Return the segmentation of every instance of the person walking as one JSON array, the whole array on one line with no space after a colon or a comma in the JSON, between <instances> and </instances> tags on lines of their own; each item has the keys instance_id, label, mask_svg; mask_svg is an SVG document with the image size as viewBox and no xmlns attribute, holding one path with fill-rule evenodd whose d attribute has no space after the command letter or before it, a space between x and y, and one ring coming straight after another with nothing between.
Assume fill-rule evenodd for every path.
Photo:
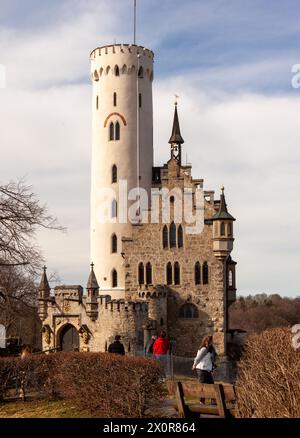
<instances>
[{"instance_id":1,"label":"person walking","mask_svg":"<svg viewBox=\"0 0 300 438\"><path fill-rule=\"evenodd\" d=\"M125 350L123 345L120 341L121 337L120 335L116 335L115 337L115 341L109 345L108 350L109 353L112 353L121 355L125 355Z\"/></svg>"},{"instance_id":2,"label":"person walking","mask_svg":"<svg viewBox=\"0 0 300 438\"><path fill-rule=\"evenodd\" d=\"M153 355L153 347L157 337L154 335L152 335L150 339L147 343L145 349L145 356L151 358Z\"/></svg>"},{"instance_id":3,"label":"person walking","mask_svg":"<svg viewBox=\"0 0 300 438\"><path fill-rule=\"evenodd\" d=\"M163 375L163 379L166 377L167 373L167 365L168 357L167 355L169 351L170 345L166 335L166 331L162 331L159 336L155 341L153 347L153 353L155 357L161 364L162 373Z\"/></svg>"},{"instance_id":4,"label":"person walking","mask_svg":"<svg viewBox=\"0 0 300 438\"><path fill-rule=\"evenodd\" d=\"M196 370L200 383L213 384L214 382L213 376L212 372L216 366L215 364L217 356L216 350L213 345L213 336L205 336L203 339L199 349L193 363L192 370ZM205 399L200 398L200 403L204 403Z\"/></svg>"}]
</instances>

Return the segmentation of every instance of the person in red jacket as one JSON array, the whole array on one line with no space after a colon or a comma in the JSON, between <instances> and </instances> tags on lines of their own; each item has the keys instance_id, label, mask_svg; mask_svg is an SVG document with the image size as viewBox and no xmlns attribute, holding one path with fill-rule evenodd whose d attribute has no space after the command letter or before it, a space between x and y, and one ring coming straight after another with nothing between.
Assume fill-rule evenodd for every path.
<instances>
[{"instance_id":1,"label":"person in red jacket","mask_svg":"<svg viewBox=\"0 0 300 438\"><path fill-rule=\"evenodd\" d=\"M166 336L166 332L162 331L159 336L154 343L153 348L153 354L160 363L161 365L161 370L163 379L166 377L168 365L168 356L167 356L169 349L169 342Z\"/></svg>"},{"instance_id":2,"label":"person in red jacket","mask_svg":"<svg viewBox=\"0 0 300 438\"><path fill-rule=\"evenodd\" d=\"M156 355L165 355L168 353L169 347L169 342L166 336L166 332L164 331L162 331L159 336L154 343L153 348L153 354Z\"/></svg>"}]
</instances>

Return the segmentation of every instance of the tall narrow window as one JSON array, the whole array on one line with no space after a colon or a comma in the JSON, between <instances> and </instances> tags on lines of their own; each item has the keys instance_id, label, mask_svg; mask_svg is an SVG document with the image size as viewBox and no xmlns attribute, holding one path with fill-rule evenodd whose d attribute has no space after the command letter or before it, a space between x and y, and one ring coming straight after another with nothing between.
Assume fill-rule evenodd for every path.
<instances>
[{"instance_id":1,"label":"tall narrow window","mask_svg":"<svg viewBox=\"0 0 300 438\"><path fill-rule=\"evenodd\" d=\"M175 262L174 267L174 283L175 285L179 285L180 283L180 266L178 262Z\"/></svg>"},{"instance_id":2,"label":"tall narrow window","mask_svg":"<svg viewBox=\"0 0 300 438\"><path fill-rule=\"evenodd\" d=\"M181 225L179 225L178 230L178 238L177 236L178 246L179 248L183 247L183 229Z\"/></svg>"},{"instance_id":3,"label":"tall narrow window","mask_svg":"<svg viewBox=\"0 0 300 438\"><path fill-rule=\"evenodd\" d=\"M118 286L118 275L116 270L114 269L112 272L112 286L113 288Z\"/></svg>"},{"instance_id":4,"label":"tall narrow window","mask_svg":"<svg viewBox=\"0 0 300 438\"><path fill-rule=\"evenodd\" d=\"M114 233L111 238L111 252L113 253L117 253L117 237Z\"/></svg>"},{"instance_id":5,"label":"tall narrow window","mask_svg":"<svg viewBox=\"0 0 300 438\"><path fill-rule=\"evenodd\" d=\"M195 285L199 285L201 282L201 266L199 262L196 262L195 265Z\"/></svg>"},{"instance_id":6,"label":"tall narrow window","mask_svg":"<svg viewBox=\"0 0 300 438\"><path fill-rule=\"evenodd\" d=\"M99 97L97 94L96 99L96 108L98 111L99 107Z\"/></svg>"},{"instance_id":7,"label":"tall narrow window","mask_svg":"<svg viewBox=\"0 0 300 438\"><path fill-rule=\"evenodd\" d=\"M117 217L117 202L115 199L112 201L111 208L111 217L113 218Z\"/></svg>"},{"instance_id":8,"label":"tall narrow window","mask_svg":"<svg viewBox=\"0 0 300 438\"><path fill-rule=\"evenodd\" d=\"M228 281L229 287L233 287L233 274L232 270L229 270L228 277Z\"/></svg>"},{"instance_id":9,"label":"tall narrow window","mask_svg":"<svg viewBox=\"0 0 300 438\"><path fill-rule=\"evenodd\" d=\"M120 75L120 71L118 66L115 66L115 75L118 76Z\"/></svg>"},{"instance_id":10,"label":"tall narrow window","mask_svg":"<svg viewBox=\"0 0 300 438\"><path fill-rule=\"evenodd\" d=\"M163 241L163 248L168 248L168 229L166 224L165 226L164 224L162 237Z\"/></svg>"},{"instance_id":11,"label":"tall narrow window","mask_svg":"<svg viewBox=\"0 0 300 438\"><path fill-rule=\"evenodd\" d=\"M140 285L143 285L144 283L144 265L141 261L141 263L139 263L138 268L138 280Z\"/></svg>"},{"instance_id":12,"label":"tall narrow window","mask_svg":"<svg viewBox=\"0 0 300 438\"><path fill-rule=\"evenodd\" d=\"M208 284L209 282L209 271L207 262L204 262L203 267L203 284Z\"/></svg>"},{"instance_id":13,"label":"tall narrow window","mask_svg":"<svg viewBox=\"0 0 300 438\"><path fill-rule=\"evenodd\" d=\"M176 247L176 226L174 222L172 222L170 226L169 237L170 247Z\"/></svg>"},{"instance_id":14,"label":"tall narrow window","mask_svg":"<svg viewBox=\"0 0 300 438\"><path fill-rule=\"evenodd\" d=\"M232 236L232 225L229 221L227 225L228 235L229 237Z\"/></svg>"},{"instance_id":15,"label":"tall narrow window","mask_svg":"<svg viewBox=\"0 0 300 438\"><path fill-rule=\"evenodd\" d=\"M138 71L138 76L139 78L143 78L144 74L143 68L141 65Z\"/></svg>"},{"instance_id":16,"label":"tall narrow window","mask_svg":"<svg viewBox=\"0 0 300 438\"><path fill-rule=\"evenodd\" d=\"M117 167L118 166L114 165L112 167L112 183L116 183L117 181Z\"/></svg>"},{"instance_id":17,"label":"tall narrow window","mask_svg":"<svg viewBox=\"0 0 300 438\"><path fill-rule=\"evenodd\" d=\"M119 122L116 122L115 129L115 140L120 140L120 126Z\"/></svg>"},{"instance_id":18,"label":"tall narrow window","mask_svg":"<svg viewBox=\"0 0 300 438\"><path fill-rule=\"evenodd\" d=\"M152 266L150 262L149 261L146 265L146 283L147 285L151 285L152 283Z\"/></svg>"},{"instance_id":19,"label":"tall narrow window","mask_svg":"<svg viewBox=\"0 0 300 438\"><path fill-rule=\"evenodd\" d=\"M139 93L139 108L143 107L142 106L142 95L143 94Z\"/></svg>"},{"instance_id":20,"label":"tall narrow window","mask_svg":"<svg viewBox=\"0 0 300 438\"><path fill-rule=\"evenodd\" d=\"M112 121L109 126L109 139L110 141L114 140L114 125Z\"/></svg>"},{"instance_id":21,"label":"tall narrow window","mask_svg":"<svg viewBox=\"0 0 300 438\"><path fill-rule=\"evenodd\" d=\"M220 232L221 236L225 236L225 224L223 221L221 224L221 234Z\"/></svg>"},{"instance_id":22,"label":"tall narrow window","mask_svg":"<svg viewBox=\"0 0 300 438\"><path fill-rule=\"evenodd\" d=\"M115 91L113 94L113 106L115 106L116 108L117 104L117 94Z\"/></svg>"},{"instance_id":23,"label":"tall narrow window","mask_svg":"<svg viewBox=\"0 0 300 438\"><path fill-rule=\"evenodd\" d=\"M169 261L166 268L166 273L167 285L171 285L172 283L172 265Z\"/></svg>"}]
</instances>

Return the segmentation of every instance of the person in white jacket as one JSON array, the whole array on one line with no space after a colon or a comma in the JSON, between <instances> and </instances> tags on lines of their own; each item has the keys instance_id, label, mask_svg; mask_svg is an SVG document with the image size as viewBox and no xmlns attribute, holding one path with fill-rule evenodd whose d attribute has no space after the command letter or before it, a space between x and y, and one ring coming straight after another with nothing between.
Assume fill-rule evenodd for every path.
<instances>
[{"instance_id":1,"label":"person in white jacket","mask_svg":"<svg viewBox=\"0 0 300 438\"><path fill-rule=\"evenodd\" d=\"M215 367L215 362L217 354L213 345L213 336L205 336L202 341L201 345L194 360L192 369L197 372L200 383L204 383L213 384L214 382L212 372Z\"/></svg>"}]
</instances>

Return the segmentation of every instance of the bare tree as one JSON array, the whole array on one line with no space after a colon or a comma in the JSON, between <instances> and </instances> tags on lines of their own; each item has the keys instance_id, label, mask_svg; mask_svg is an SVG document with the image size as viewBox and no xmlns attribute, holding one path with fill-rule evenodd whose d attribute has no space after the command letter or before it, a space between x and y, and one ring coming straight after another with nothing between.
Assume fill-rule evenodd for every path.
<instances>
[{"instance_id":1,"label":"bare tree","mask_svg":"<svg viewBox=\"0 0 300 438\"><path fill-rule=\"evenodd\" d=\"M34 272L40 267L42 262L40 250L36 243L35 238L36 231L41 228L64 230L57 223L56 219L48 213L46 205L41 205L39 200L32 191L32 187L25 184L24 180L17 182L11 182L5 185L0 185L0 266L23 266L27 271Z\"/></svg>"}]
</instances>

